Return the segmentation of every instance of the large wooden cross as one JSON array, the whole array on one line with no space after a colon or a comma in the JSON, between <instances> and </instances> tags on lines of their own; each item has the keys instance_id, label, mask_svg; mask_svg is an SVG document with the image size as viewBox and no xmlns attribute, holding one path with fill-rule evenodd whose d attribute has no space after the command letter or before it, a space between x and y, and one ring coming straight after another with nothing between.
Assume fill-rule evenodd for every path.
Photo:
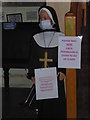
<instances>
[{"instance_id":1,"label":"large wooden cross","mask_svg":"<svg viewBox=\"0 0 90 120\"><path fill-rule=\"evenodd\" d=\"M47 56L47 51L45 51L45 58L40 58L39 60L40 62L44 62L44 68L47 68L47 63L49 62L53 62L53 59L48 59Z\"/></svg>"}]
</instances>

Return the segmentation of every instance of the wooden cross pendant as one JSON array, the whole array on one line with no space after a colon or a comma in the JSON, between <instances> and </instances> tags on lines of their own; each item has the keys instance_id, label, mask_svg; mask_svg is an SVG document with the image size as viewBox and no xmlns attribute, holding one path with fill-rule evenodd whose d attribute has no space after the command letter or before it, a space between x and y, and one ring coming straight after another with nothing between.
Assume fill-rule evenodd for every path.
<instances>
[{"instance_id":1,"label":"wooden cross pendant","mask_svg":"<svg viewBox=\"0 0 90 120\"><path fill-rule=\"evenodd\" d=\"M47 62L53 62L53 59L48 59L47 56L47 51L45 51L45 58L40 58L39 60L40 62L44 62L44 68L47 68Z\"/></svg>"}]
</instances>

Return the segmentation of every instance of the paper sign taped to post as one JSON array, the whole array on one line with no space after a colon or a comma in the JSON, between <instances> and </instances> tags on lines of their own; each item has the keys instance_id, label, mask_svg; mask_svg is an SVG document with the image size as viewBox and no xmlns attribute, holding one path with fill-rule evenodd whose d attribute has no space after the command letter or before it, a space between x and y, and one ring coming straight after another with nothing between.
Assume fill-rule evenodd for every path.
<instances>
[{"instance_id":1,"label":"paper sign taped to post","mask_svg":"<svg viewBox=\"0 0 90 120\"><path fill-rule=\"evenodd\" d=\"M51 67L53 68L45 68L39 69L35 69L35 77L36 85L35 83L36 87L36 100L47 99L58 98L58 89L57 80L57 76L56 67Z\"/></svg>"},{"instance_id":2,"label":"paper sign taped to post","mask_svg":"<svg viewBox=\"0 0 90 120\"><path fill-rule=\"evenodd\" d=\"M73 68L80 69L81 67L81 45L82 37L78 36L76 37L72 36L74 37L68 36L61 37L60 35L58 42L58 68Z\"/></svg>"}]
</instances>

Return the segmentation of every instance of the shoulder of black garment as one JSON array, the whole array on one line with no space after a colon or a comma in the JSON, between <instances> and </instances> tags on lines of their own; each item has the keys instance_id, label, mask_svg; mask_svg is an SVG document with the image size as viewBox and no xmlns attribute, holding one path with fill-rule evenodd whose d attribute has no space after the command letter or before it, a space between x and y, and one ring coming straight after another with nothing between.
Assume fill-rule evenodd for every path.
<instances>
[{"instance_id":1,"label":"shoulder of black garment","mask_svg":"<svg viewBox=\"0 0 90 120\"><path fill-rule=\"evenodd\" d=\"M44 29L46 30L41 30L37 33L46 32L52 32L53 31L58 32L54 29Z\"/></svg>"}]
</instances>

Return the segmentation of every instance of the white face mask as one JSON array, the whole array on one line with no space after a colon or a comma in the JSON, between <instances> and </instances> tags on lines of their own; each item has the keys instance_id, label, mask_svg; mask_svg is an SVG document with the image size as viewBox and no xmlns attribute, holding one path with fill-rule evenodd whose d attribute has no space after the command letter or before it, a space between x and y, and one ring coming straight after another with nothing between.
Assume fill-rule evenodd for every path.
<instances>
[{"instance_id":1,"label":"white face mask","mask_svg":"<svg viewBox=\"0 0 90 120\"><path fill-rule=\"evenodd\" d=\"M42 30L48 29L52 29L52 26L50 20L44 20L40 21L40 24L39 25Z\"/></svg>"}]
</instances>

